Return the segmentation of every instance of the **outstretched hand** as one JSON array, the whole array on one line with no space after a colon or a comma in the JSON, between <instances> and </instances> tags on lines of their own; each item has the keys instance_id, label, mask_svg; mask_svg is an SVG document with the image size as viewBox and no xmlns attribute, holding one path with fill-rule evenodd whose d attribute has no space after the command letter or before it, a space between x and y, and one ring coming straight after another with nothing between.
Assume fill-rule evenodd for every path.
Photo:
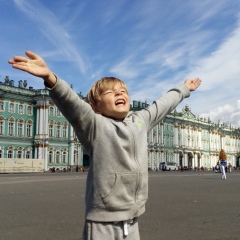
<instances>
[{"instance_id":1,"label":"outstretched hand","mask_svg":"<svg viewBox=\"0 0 240 240\"><path fill-rule=\"evenodd\" d=\"M56 82L56 78L54 74L52 73L43 59L39 56L30 51L26 51L25 53L27 57L20 56L16 56L12 59L7 62L12 65L12 67L29 73L35 76L43 78L49 85L50 87L54 86Z\"/></svg>"},{"instance_id":2,"label":"outstretched hand","mask_svg":"<svg viewBox=\"0 0 240 240\"><path fill-rule=\"evenodd\" d=\"M194 79L189 79L185 80L184 84L188 87L189 91L193 91L197 89L201 84L202 80L200 78L196 78Z\"/></svg>"}]
</instances>

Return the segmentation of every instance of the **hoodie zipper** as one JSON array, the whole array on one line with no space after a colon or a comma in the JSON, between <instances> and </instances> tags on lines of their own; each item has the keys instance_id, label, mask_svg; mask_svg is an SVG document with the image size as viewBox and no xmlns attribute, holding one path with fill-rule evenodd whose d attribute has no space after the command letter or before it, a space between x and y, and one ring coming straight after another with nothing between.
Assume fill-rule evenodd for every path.
<instances>
[{"instance_id":1,"label":"hoodie zipper","mask_svg":"<svg viewBox=\"0 0 240 240\"><path fill-rule=\"evenodd\" d=\"M136 186L135 193L135 202L137 202L137 195L139 186L140 172L140 166L136 156L136 143L134 134L130 126L125 122L123 122L125 126L127 126L132 136L133 144L133 153L134 157L133 155L136 164L136 168L135 168L137 176Z\"/></svg>"}]
</instances>

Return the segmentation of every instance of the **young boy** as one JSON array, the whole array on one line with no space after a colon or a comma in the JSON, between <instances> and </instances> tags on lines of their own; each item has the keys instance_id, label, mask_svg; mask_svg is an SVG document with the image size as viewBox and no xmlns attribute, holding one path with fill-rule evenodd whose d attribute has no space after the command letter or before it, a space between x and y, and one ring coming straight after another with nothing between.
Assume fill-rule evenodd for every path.
<instances>
[{"instance_id":1,"label":"young boy","mask_svg":"<svg viewBox=\"0 0 240 240\"><path fill-rule=\"evenodd\" d=\"M87 179L86 188L86 213L83 239L99 240L119 240L123 239L128 240L136 240L140 239L138 227L138 217L145 212L145 206L148 196L148 179L147 134L153 127L179 104L184 98L189 97L191 91L196 90L202 81L198 78L191 80L187 80L180 86L172 89L147 108L137 112L130 112L130 102L127 88L124 82L116 78L110 77L102 78L93 85L88 94L87 98L89 103L82 100L69 86L65 81L59 79L56 75L51 72L42 58L28 50L26 53L27 57L16 56L9 62L13 68L25 71L35 76L43 78L45 84L49 89L49 94L54 102L73 127L78 138L88 153L90 158L90 166Z\"/></svg>"}]
</instances>

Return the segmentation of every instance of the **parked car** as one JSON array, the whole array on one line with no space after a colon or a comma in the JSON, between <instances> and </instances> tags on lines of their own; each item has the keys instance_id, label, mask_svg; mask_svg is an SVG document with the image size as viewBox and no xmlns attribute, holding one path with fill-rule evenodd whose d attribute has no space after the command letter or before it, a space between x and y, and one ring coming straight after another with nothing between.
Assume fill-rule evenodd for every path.
<instances>
[{"instance_id":1,"label":"parked car","mask_svg":"<svg viewBox=\"0 0 240 240\"><path fill-rule=\"evenodd\" d=\"M165 171L165 162L161 162L159 166L159 170Z\"/></svg>"},{"instance_id":2,"label":"parked car","mask_svg":"<svg viewBox=\"0 0 240 240\"><path fill-rule=\"evenodd\" d=\"M167 171L174 170L174 171L178 170L178 167L176 163L172 162L161 162L159 168L159 169L163 171Z\"/></svg>"}]
</instances>

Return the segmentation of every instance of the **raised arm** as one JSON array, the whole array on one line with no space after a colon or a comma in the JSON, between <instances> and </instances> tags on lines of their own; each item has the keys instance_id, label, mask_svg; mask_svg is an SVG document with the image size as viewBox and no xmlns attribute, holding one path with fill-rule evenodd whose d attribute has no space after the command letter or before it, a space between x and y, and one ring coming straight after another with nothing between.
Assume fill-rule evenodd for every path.
<instances>
[{"instance_id":1,"label":"raised arm","mask_svg":"<svg viewBox=\"0 0 240 240\"><path fill-rule=\"evenodd\" d=\"M7 62L13 66L11 67L21 70L38 77L42 78L50 88L54 87L56 83L56 76L52 73L43 59L39 56L30 51L26 51L25 53L27 57L20 56L16 56L11 59Z\"/></svg>"}]
</instances>

